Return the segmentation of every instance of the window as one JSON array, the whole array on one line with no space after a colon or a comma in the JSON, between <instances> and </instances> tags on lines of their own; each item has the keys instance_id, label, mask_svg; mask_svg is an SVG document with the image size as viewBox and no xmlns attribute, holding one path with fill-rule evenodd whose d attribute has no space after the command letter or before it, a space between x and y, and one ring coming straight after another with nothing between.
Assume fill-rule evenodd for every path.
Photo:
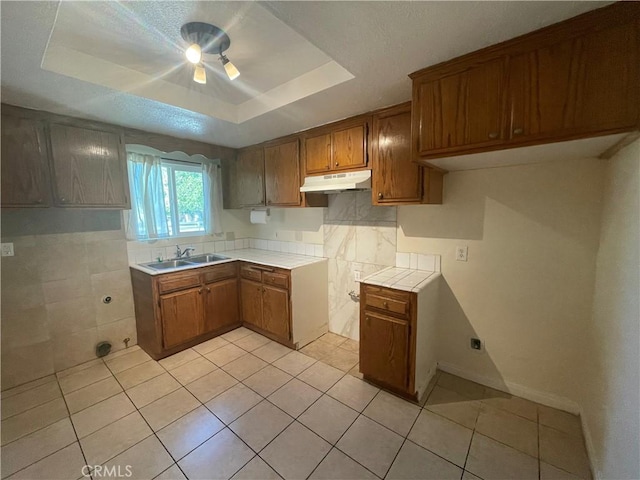
<instances>
[{"instance_id":1,"label":"window","mask_svg":"<svg viewBox=\"0 0 640 480\"><path fill-rule=\"evenodd\" d=\"M183 154L172 153L170 158L166 158L167 154L146 147L142 152L129 151L127 155L127 164L130 184L132 209L124 213L127 232L127 238L140 240L222 232L222 227L220 222L222 199L219 162L210 160L200 155L189 157ZM203 163L188 161L194 157ZM176 156L185 160L176 160Z\"/></svg>"},{"instance_id":2,"label":"window","mask_svg":"<svg viewBox=\"0 0 640 480\"><path fill-rule=\"evenodd\" d=\"M204 186L202 166L198 165L163 160L161 164L162 174L162 179L168 236L177 236L190 233L205 232L204 220L205 216Z\"/></svg>"}]
</instances>

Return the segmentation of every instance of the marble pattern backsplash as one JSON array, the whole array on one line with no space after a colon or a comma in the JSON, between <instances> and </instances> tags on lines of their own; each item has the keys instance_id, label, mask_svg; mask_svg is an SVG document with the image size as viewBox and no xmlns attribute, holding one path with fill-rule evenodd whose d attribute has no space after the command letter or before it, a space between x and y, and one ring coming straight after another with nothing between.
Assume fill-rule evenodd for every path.
<instances>
[{"instance_id":1,"label":"marble pattern backsplash","mask_svg":"<svg viewBox=\"0 0 640 480\"><path fill-rule=\"evenodd\" d=\"M359 339L359 303L352 300L348 294L352 290L359 294L359 285L355 280L355 272L360 272L363 277L389 266L395 266L396 260L397 207L371 207L371 191L362 192L347 192L329 195L329 205L324 214L324 256L329 259L329 331L355 339Z\"/></svg>"}]
</instances>

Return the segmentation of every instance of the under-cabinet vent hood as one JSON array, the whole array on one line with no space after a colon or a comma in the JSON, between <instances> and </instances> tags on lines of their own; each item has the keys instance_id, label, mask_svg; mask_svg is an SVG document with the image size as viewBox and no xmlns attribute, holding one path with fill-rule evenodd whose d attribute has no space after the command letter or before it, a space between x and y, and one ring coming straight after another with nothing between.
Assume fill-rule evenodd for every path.
<instances>
[{"instance_id":1,"label":"under-cabinet vent hood","mask_svg":"<svg viewBox=\"0 0 640 480\"><path fill-rule=\"evenodd\" d=\"M301 192L337 193L348 190L366 190L371 189L371 170L363 170L354 172L332 174L306 177L303 185L300 189Z\"/></svg>"}]
</instances>

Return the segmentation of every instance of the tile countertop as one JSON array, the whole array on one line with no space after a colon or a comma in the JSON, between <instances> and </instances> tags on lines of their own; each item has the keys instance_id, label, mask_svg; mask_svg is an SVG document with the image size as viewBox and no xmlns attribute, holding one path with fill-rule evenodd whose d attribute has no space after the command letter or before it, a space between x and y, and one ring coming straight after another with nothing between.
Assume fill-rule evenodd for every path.
<instances>
[{"instance_id":1,"label":"tile countertop","mask_svg":"<svg viewBox=\"0 0 640 480\"><path fill-rule=\"evenodd\" d=\"M363 278L360 282L365 284L381 286L409 292L418 292L430 283L441 276L441 272L435 271L419 270L404 268L390 267Z\"/></svg>"},{"instance_id":2,"label":"tile countertop","mask_svg":"<svg viewBox=\"0 0 640 480\"><path fill-rule=\"evenodd\" d=\"M217 252L217 255L228 257L228 260L224 260L205 264L197 264L161 270L157 270L146 267L142 264L130 263L130 267L140 270L151 275L155 275L187 270L200 267L220 264L238 260L256 263L266 266L281 268L289 270L319 262L326 261L326 258L309 256L289 253L285 253L255 249L241 249L229 251Z\"/></svg>"}]
</instances>

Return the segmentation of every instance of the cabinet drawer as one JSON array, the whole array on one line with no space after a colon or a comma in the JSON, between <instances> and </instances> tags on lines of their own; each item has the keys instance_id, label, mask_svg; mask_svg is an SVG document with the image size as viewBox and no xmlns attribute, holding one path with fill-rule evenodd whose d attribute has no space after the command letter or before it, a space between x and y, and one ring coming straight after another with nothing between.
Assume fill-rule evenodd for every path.
<instances>
[{"instance_id":1,"label":"cabinet drawer","mask_svg":"<svg viewBox=\"0 0 640 480\"><path fill-rule=\"evenodd\" d=\"M200 285L200 276L199 272L188 272L190 273L171 274L158 279L158 289L159 293L165 293L197 286Z\"/></svg>"},{"instance_id":2,"label":"cabinet drawer","mask_svg":"<svg viewBox=\"0 0 640 480\"><path fill-rule=\"evenodd\" d=\"M251 280L259 282L263 281L262 280L262 272L259 270L253 268L249 265L242 265L240 271L241 277Z\"/></svg>"},{"instance_id":3,"label":"cabinet drawer","mask_svg":"<svg viewBox=\"0 0 640 480\"><path fill-rule=\"evenodd\" d=\"M230 278L237 276L237 262L231 262L205 269L203 273L203 283L211 283Z\"/></svg>"},{"instance_id":4,"label":"cabinet drawer","mask_svg":"<svg viewBox=\"0 0 640 480\"><path fill-rule=\"evenodd\" d=\"M365 308L371 308L398 315L409 318L411 310L411 294L408 292L404 292L368 286L365 286Z\"/></svg>"},{"instance_id":5,"label":"cabinet drawer","mask_svg":"<svg viewBox=\"0 0 640 480\"><path fill-rule=\"evenodd\" d=\"M276 286L287 289L289 288L289 276L285 274L277 272L263 272L263 283L271 285Z\"/></svg>"}]
</instances>

